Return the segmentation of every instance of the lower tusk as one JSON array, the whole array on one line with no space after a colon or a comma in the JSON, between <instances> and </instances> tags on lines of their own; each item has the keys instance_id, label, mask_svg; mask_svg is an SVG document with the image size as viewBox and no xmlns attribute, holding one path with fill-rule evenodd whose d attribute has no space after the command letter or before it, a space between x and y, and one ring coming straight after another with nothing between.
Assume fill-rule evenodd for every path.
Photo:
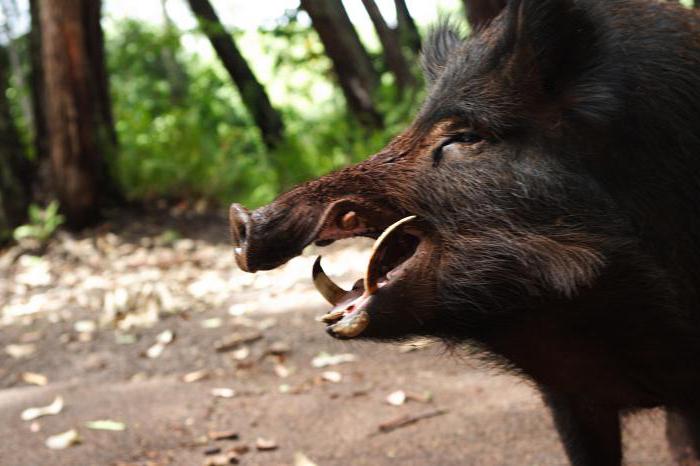
<instances>
[{"instance_id":1,"label":"lower tusk","mask_svg":"<svg viewBox=\"0 0 700 466\"><path fill-rule=\"evenodd\" d=\"M335 336L348 339L359 336L369 325L369 316L367 312L363 310L358 310L348 315L339 322L329 327L329 329Z\"/></svg>"},{"instance_id":2,"label":"lower tusk","mask_svg":"<svg viewBox=\"0 0 700 466\"><path fill-rule=\"evenodd\" d=\"M316 260L313 266L312 274L314 285L323 297L332 305L337 305L348 292L342 289L329 278L321 267L321 255Z\"/></svg>"},{"instance_id":3,"label":"lower tusk","mask_svg":"<svg viewBox=\"0 0 700 466\"><path fill-rule=\"evenodd\" d=\"M378 252L389 237L403 225L415 219L417 216L410 216L397 221L386 229L384 231L375 242L373 246L371 256L369 260L364 279L364 289L365 295L370 295L376 292L378 288L379 272L378 263L380 259Z\"/></svg>"}]
</instances>

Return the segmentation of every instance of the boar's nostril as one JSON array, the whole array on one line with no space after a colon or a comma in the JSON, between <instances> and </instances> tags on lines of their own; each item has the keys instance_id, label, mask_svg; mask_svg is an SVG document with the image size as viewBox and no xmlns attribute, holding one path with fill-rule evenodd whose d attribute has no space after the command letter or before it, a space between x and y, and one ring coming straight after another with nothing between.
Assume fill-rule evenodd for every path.
<instances>
[{"instance_id":1,"label":"boar's nostril","mask_svg":"<svg viewBox=\"0 0 700 466\"><path fill-rule=\"evenodd\" d=\"M239 223L237 227L238 229L238 238L241 244L242 244L246 242L247 231L246 224L242 223Z\"/></svg>"},{"instance_id":2,"label":"boar's nostril","mask_svg":"<svg viewBox=\"0 0 700 466\"><path fill-rule=\"evenodd\" d=\"M353 230L358 226L359 222L356 212L352 211L349 211L342 216L340 220L340 227L345 230Z\"/></svg>"},{"instance_id":3,"label":"boar's nostril","mask_svg":"<svg viewBox=\"0 0 700 466\"><path fill-rule=\"evenodd\" d=\"M242 248L246 242L248 234L248 225L250 222L250 218L247 209L238 204L234 204L230 206L229 219L232 239L233 243L236 248Z\"/></svg>"}]
</instances>

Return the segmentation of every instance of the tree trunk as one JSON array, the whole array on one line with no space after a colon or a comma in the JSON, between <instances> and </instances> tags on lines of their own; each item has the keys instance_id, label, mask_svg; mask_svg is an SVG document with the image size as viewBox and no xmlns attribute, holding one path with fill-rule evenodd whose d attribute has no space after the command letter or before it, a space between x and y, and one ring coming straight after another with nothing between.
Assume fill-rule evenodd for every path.
<instances>
[{"instance_id":1,"label":"tree trunk","mask_svg":"<svg viewBox=\"0 0 700 466\"><path fill-rule=\"evenodd\" d=\"M37 160L40 161L48 157L47 134L46 121L44 113L44 108L45 102L43 84L43 70L41 44L41 34L39 8L39 4L40 0L30 0L31 28L29 35L30 59L31 63L30 78L30 86L34 119L34 144Z\"/></svg>"},{"instance_id":2,"label":"tree trunk","mask_svg":"<svg viewBox=\"0 0 700 466\"><path fill-rule=\"evenodd\" d=\"M31 168L28 160L24 155L22 145L11 115L8 101L6 97L9 76L7 52L3 47L0 51L0 245L11 238L13 229L24 222L30 200Z\"/></svg>"},{"instance_id":3,"label":"tree trunk","mask_svg":"<svg viewBox=\"0 0 700 466\"><path fill-rule=\"evenodd\" d=\"M106 160L114 155L116 139L112 121L106 70L104 64L103 36L99 20L101 4L100 0L51 0L40 2L41 47L44 79L43 84L51 174L51 186L58 199L65 214L68 225L74 228L82 228L99 220L100 208L108 202L120 200L116 187L108 175Z\"/></svg>"},{"instance_id":4,"label":"tree trunk","mask_svg":"<svg viewBox=\"0 0 700 466\"><path fill-rule=\"evenodd\" d=\"M507 4L507 0L463 0L466 13L472 31L480 29L488 25L492 19L496 17L505 6Z\"/></svg>"},{"instance_id":5,"label":"tree trunk","mask_svg":"<svg viewBox=\"0 0 700 466\"><path fill-rule=\"evenodd\" d=\"M238 49L231 35L226 33L214 9L208 0L188 0L190 7L199 21L200 27L209 39L217 54L239 90L243 102L261 131L264 142L269 148L273 148L279 144L283 137L284 128L281 116L272 106L264 88L259 82Z\"/></svg>"},{"instance_id":6,"label":"tree trunk","mask_svg":"<svg viewBox=\"0 0 700 466\"><path fill-rule=\"evenodd\" d=\"M31 137L33 138L33 129L34 127L31 100L26 90L25 74L20 57L20 51L16 39L16 35L15 24L18 20L19 14L15 0L0 0L0 4L4 17L4 23L3 27L6 38L7 50L9 57L10 68L19 96L21 111L24 120Z\"/></svg>"},{"instance_id":7,"label":"tree trunk","mask_svg":"<svg viewBox=\"0 0 700 466\"><path fill-rule=\"evenodd\" d=\"M188 81L188 77L182 66L177 59L177 51L179 48L180 38L176 27L167 11L167 0L161 0L161 10L167 42L161 51L161 55L164 65L170 87L171 100L174 105L181 105L187 95Z\"/></svg>"},{"instance_id":8,"label":"tree trunk","mask_svg":"<svg viewBox=\"0 0 700 466\"><path fill-rule=\"evenodd\" d=\"M421 38L415 23L407 7L405 0L394 0L397 17L397 26L401 42L404 47L407 47L415 53L419 53L421 49Z\"/></svg>"},{"instance_id":9,"label":"tree trunk","mask_svg":"<svg viewBox=\"0 0 700 466\"><path fill-rule=\"evenodd\" d=\"M301 6L308 13L325 49L326 53L332 61L334 69L351 111L364 126L376 128L382 126L382 120L373 102L373 95L379 81L379 77L350 20L340 0L301 0Z\"/></svg>"},{"instance_id":10,"label":"tree trunk","mask_svg":"<svg viewBox=\"0 0 700 466\"><path fill-rule=\"evenodd\" d=\"M374 0L362 0L365 8L374 26L381 43L387 67L395 77L397 86L400 92L407 88L412 86L415 82L409 66L402 52L398 34L396 30L392 29L388 26Z\"/></svg>"}]
</instances>

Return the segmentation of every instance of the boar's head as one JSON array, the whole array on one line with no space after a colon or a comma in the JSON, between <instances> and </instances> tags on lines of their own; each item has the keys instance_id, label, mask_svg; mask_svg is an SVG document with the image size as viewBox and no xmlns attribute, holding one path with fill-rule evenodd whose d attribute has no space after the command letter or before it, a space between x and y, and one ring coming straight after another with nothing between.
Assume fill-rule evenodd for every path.
<instances>
[{"instance_id":1,"label":"boar's head","mask_svg":"<svg viewBox=\"0 0 700 466\"><path fill-rule=\"evenodd\" d=\"M423 59L429 96L411 126L370 159L293 188L268 205L251 212L236 203L230 211L236 261L243 270L251 272L275 268L300 253L310 243L321 244L353 236L383 237L375 248L365 278L346 292L329 281L317 262L313 272L316 283L335 309L325 317L331 336L392 339L420 334L458 340L517 324L519 318L564 305L595 306L601 300L625 300L632 287L619 284L636 281L644 262L627 220L595 172L594 161L603 158L612 137L609 123L619 112L620 103L614 90L615 70L606 68L604 47L594 12L568 0L515 0L508 5L465 40L447 24L435 29L424 44Z\"/></svg>"}]
</instances>

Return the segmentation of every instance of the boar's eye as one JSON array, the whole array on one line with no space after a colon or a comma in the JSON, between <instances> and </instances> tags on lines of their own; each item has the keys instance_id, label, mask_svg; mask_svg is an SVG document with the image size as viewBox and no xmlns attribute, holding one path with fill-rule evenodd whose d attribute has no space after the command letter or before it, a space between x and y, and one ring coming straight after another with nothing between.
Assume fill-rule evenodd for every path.
<instances>
[{"instance_id":1,"label":"boar's eye","mask_svg":"<svg viewBox=\"0 0 700 466\"><path fill-rule=\"evenodd\" d=\"M454 144L475 145L485 140L479 133L473 131L469 131L456 134L448 138L439 145L433 152L433 166L436 167L441 161L443 154L443 149L448 146Z\"/></svg>"}]
</instances>

